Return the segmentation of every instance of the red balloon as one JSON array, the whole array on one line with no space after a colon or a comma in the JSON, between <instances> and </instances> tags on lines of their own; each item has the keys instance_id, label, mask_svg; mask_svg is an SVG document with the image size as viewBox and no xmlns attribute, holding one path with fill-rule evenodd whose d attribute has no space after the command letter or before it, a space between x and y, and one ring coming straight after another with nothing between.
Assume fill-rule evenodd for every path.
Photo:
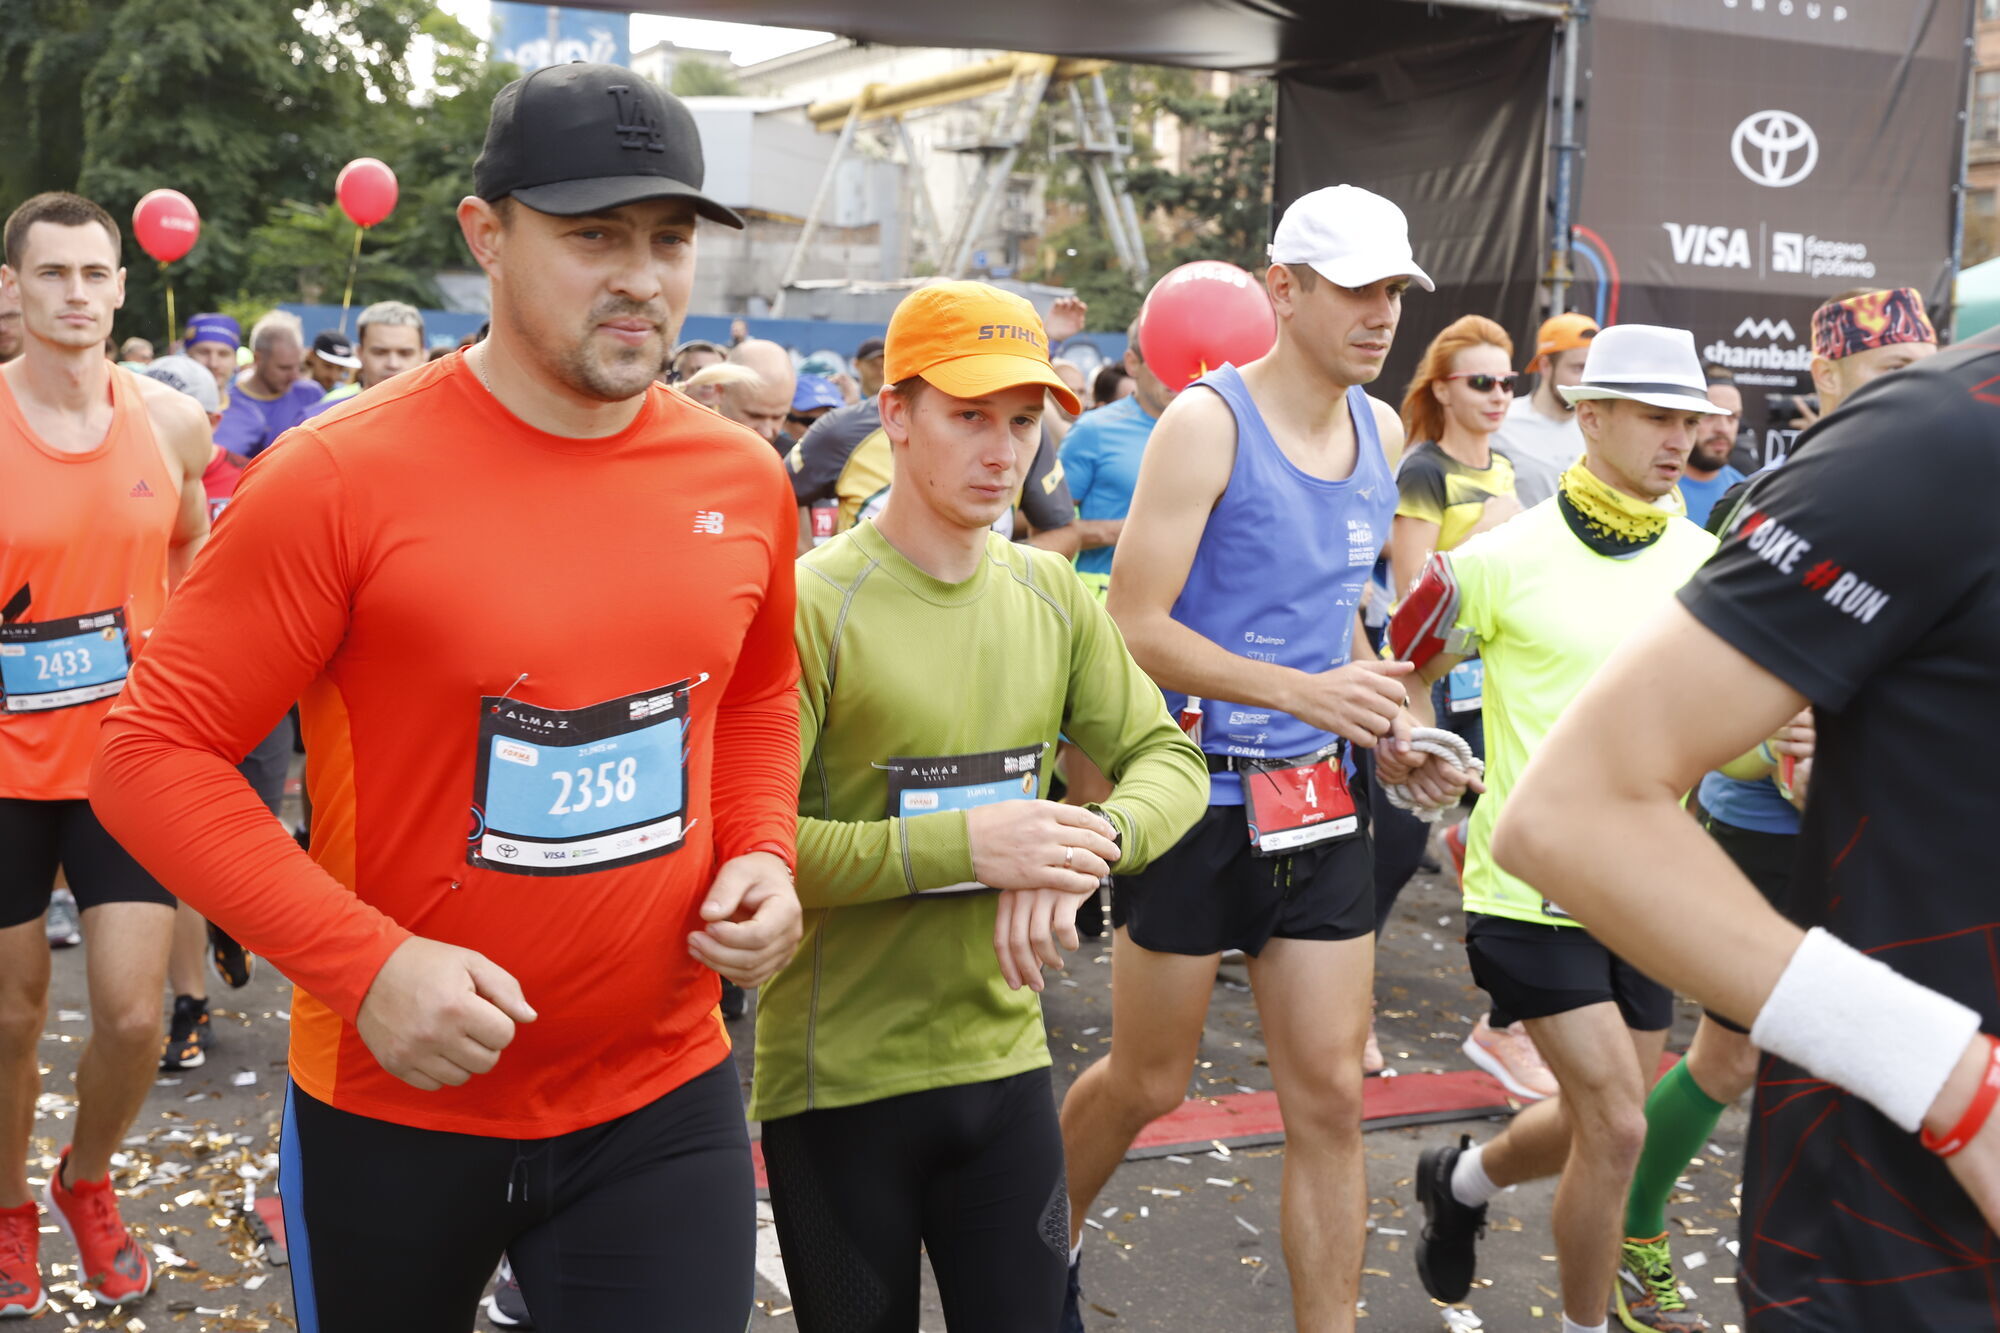
<instances>
[{"instance_id":1,"label":"red balloon","mask_svg":"<svg viewBox=\"0 0 2000 1333\"><path fill-rule=\"evenodd\" d=\"M398 200L398 181L392 169L377 159L365 157L353 160L342 169L336 180L336 194L343 209L359 227L369 228L387 219Z\"/></svg>"},{"instance_id":2,"label":"red balloon","mask_svg":"<svg viewBox=\"0 0 2000 1333\"><path fill-rule=\"evenodd\" d=\"M1169 389L1177 391L1227 362L1239 367L1267 353L1276 340L1276 318L1262 283L1243 269L1222 261L1196 261L1172 270L1153 286L1140 312L1140 344L1145 362Z\"/></svg>"},{"instance_id":3,"label":"red balloon","mask_svg":"<svg viewBox=\"0 0 2000 1333\"><path fill-rule=\"evenodd\" d=\"M185 256L195 246L200 230L199 213L190 200L178 191L163 188L150 191L136 205L132 219L134 235L148 255L162 263L171 263Z\"/></svg>"}]
</instances>

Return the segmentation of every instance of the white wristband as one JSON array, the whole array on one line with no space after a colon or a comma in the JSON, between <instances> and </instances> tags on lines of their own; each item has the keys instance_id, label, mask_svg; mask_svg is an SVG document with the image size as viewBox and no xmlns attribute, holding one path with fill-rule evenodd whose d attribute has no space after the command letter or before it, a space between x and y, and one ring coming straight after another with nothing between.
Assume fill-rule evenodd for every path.
<instances>
[{"instance_id":1,"label":"white wristband","mask_svg":"<svg viewBox=\"0 0 2000 1333\"><path fill-rule=\"evenodd\" d=\"M1750 1034L1753 1044L1867 1100L1904 1130L1914 1133L1979 1028L1980 1016L1967 1006L1907 978L1885 964L1850 947L1820 928L1808 931L1756 1019Z\"/></svg>"}]
</instances>

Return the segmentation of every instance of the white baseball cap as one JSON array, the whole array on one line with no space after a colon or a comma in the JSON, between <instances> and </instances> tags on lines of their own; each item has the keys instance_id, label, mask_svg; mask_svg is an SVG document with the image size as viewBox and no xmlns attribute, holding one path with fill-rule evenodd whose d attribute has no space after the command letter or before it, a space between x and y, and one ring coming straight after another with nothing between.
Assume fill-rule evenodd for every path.
<instances>
[{"instance_id":1,"label":"white baseball cap","mask_svg":"<svg viewBox=\"0 0 2000 1333\"><path fill-rule=\"evenodd\" d=\"M184 355L174 354L157 358L138 372L194 399L209 416L217 415L221 410L219 391L214 376L208 369Z\"/></svg>"},{"instance_id":2,"label":"white baseball cap","mask_svg":"<svg viewBox=\"0 0 2000 1333\"><path fill-rule=\"evenodd\" d=\"M1722 414L1725 410L1710 402L1693 334L1685 329L1639 324L1621 324L1602 329L1590 342L1581 384L1558 387L1558 391L1570 405L1586 399L1625 399L1672 410Z\"/></svg>"},{"instance_id":3,"label":"white baseball cap","mask_svg":"<svg viewBox=\"0 0 2000 1333\"><path fill-rule=\"evenodd\" d=\"M1332 283L1354 290L1386 278L1407 276L1427 291L1435 291L1433 282L1414 261L1405 214L1392 201L1359 187L1340 185L1317 190L1295 199L1283 214L1268 252L1271 262L1290 265L1305 264Z\"/></svg>"}]
</instances>

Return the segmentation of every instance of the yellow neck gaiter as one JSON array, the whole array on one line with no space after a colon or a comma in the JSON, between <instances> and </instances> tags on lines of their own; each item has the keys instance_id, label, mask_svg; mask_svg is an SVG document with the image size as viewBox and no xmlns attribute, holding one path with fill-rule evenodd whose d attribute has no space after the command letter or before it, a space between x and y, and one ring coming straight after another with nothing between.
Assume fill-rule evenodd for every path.
<instances>
[{"instance_id":1,"label":"yellow neck gaiter","mask_svg":"<svg viewBox=\"0 0 2000 1333\"><path fill-rule=\"evenodd\" d=\"M1560 476L1557 501L1571 530L1585 545L1599 554L1615 557L1634 553L1657 541L1665 531L1669 518L1687 512L1678 487L1671 489L1656 502L1647 502L1617 491L1592 473L1581 458Z\"/></svg>"}]
</instances>

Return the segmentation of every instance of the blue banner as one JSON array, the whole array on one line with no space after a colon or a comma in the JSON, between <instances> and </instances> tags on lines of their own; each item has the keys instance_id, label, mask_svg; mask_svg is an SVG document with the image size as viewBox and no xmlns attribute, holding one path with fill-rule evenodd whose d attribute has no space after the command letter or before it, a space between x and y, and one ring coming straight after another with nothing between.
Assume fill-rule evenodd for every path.
<instances>
[{"instance_id":1,"label":"blue banner","mask_svg":"<svg viewBox=\"0 0 2000 1333\"><path fill-rule=\"evenodd\" d=\"M499 0L490 5L492 29L491 48L493 59L514 64L525 73L546 65L579 60L629 66L628 14L576 9Z\"/></svg>"}]
</instances>

